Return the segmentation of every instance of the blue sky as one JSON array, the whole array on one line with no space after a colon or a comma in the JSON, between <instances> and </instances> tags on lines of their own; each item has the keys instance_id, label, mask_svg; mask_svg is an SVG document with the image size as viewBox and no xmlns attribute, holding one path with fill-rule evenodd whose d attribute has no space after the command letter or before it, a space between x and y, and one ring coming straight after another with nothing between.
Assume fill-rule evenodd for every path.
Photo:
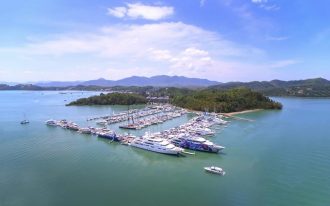
<instances>
[{"instance_id":1,"label":"blue sky","mask_svg":"<svg viewBox=\"0 0 330 206\"><path fill-rule=\"evenodd\" d=\"M312 0L198 0L138 1L100 0L86 1L78 0L14 0L3 2L0 8L0 81L26 82L30 81L71 80L86 80L99 78L118 79L130 76L178 75L205 78L222 82L281 79L285 80L321 77L330 79L330 32L329 13L330 2Z\"/></svg>"}]
</instances>

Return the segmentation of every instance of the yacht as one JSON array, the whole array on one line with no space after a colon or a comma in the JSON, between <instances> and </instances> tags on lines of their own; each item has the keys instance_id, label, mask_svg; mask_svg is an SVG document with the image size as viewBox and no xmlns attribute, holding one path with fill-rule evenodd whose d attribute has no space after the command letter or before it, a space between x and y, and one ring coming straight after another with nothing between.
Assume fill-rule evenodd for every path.
<instances>
[{"instance_id":1,"label":"yacht","mask_svg":"<svg viewBox=\"0 0 330 206\"><path fill-rule=\"evenodd\" d=\"M175 146L168 141L161 138L154 138L143 136L142 137L138 137L133 140L130 144L131 146L147 150L159 153L175 155L178 155L184 151L183 149Z\"/></svg>"},{"instance_id":2,"label":"yacht","mask_svg":"<svg viewBox=\"0 0 330 206\"><path fill-rule=\"evenodd\" d=\"M185 148L198 151L202 151L206 152L217 153L221 150L225 148L225 147L218 145L217 145L210 141L205 139L206 138L190 136L185 134L181 135L179 135L171 139L171 142L177 146L184 148Z\"/></svg>"}]
</instances>

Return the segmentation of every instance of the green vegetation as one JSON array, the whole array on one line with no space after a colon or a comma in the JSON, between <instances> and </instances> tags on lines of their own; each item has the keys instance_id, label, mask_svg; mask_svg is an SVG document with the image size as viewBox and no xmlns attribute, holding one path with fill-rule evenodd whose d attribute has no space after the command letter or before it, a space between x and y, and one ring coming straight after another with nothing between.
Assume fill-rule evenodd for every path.
<instances>
[{"instance_id":1,"label":"green vegetation","mask_svg":"<svg viewBox=\"0 0 330 206\"><path fill-rule=\"evenodd\" d=\"M194 110L203 111L208 110L218 112L234 112L253 109L281 109L283 105L270 99L257 92L254 92L249 89L243 88L234 88L236 89L224 90L222 91L209 89L197 91L190 92L186 94L175 96L171 99L171 103L177 106L185 108Z\"/></svg>"},{"instance_id":2,"label":"green vegetation","mask_svg":"<svg viewBox=\"0 0 330 206\"><path fill-rule=\"evenodd\" d=\"M93 96L86 98L82 98L67 104L67 106L76 105L76 106L89 105L126 105L139 104L143 104L147 103L147 101L145 97L137 94L119 93L113 93L105 94L101 93L101 94L97 96Z\"/></svg>"}]
</instances>

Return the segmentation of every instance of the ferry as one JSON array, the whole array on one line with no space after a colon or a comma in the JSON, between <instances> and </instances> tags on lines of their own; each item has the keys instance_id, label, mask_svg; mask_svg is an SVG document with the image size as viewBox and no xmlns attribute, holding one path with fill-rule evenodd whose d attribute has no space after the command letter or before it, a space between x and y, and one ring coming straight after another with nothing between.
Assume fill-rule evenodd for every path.
<instances>
[{"instance_id":1,"label":"ferry","mask_svg":"<svg viewBox=\"0 0 330 206\"><path fill-rule=\"evenodd\" d=\"M139 137L137 138L135 138L130 144L131 146L146 150L164 154L177 155L178 155L184 151L183 149L175 146L168 141L161 138L140 137Z\"/></svg>"}]
</instances>

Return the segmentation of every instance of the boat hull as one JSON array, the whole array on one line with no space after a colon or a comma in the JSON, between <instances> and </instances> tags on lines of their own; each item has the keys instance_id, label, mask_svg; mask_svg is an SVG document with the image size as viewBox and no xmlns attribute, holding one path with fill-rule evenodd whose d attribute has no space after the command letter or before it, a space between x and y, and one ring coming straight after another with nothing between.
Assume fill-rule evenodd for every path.
<instances>
[{"instance_id":1,"label":"boat hull","mask_svg":"<svg viewBox=\"0 0 330 206\"><path fill-rule=\"evenodd\" d=\"M163 154L172 155L180 155L181 152L180 151L170 150L163 150L156 148L147 147L143 147L143 146L132 143L130 145L137 148L145 150L154 152Z\"/></svg>"}]
</instances>

